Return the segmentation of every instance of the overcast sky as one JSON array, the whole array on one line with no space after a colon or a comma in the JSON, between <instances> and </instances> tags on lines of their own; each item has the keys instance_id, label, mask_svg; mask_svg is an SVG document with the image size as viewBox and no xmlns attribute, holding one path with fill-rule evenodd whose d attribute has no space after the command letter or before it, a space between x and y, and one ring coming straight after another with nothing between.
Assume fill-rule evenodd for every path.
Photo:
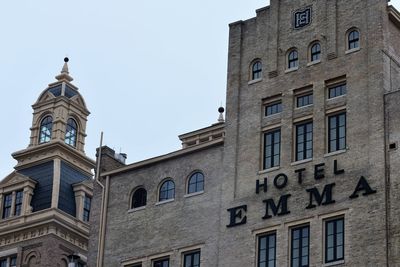
<instances>
[{"instance_id":1,"label":"overcast sky","mask_svg":"<svg viewBox=\"0 0 400 267\"><path fill-rule=\"evenodd\" d=\"M99 144L100 132L104 130L104 143L118 151L127 153L129 163L170 152L180 148L179 134L205 127L217 121L219 106L225 103L228 27L229 23L255 16L255 10L268 5L270 1L260 0L205 0L199 1L177 0L164 1L100 0L75 0L65 1L43 0L36 1L22 0L18 1L1 1L0 6L0 81L1 91L0 116L0 141L0 180L11 172L17 162L10 156L13 152L26 148L29 142L32 113L31 106L40 94L61 70L64 56L70 57L69 69L75 85L79 87L91 113L88 119L86 146L86 154L94 159L95 149ZM396 0L391 3L399 9L400 0Z\"/></svg>"}]
</instances>

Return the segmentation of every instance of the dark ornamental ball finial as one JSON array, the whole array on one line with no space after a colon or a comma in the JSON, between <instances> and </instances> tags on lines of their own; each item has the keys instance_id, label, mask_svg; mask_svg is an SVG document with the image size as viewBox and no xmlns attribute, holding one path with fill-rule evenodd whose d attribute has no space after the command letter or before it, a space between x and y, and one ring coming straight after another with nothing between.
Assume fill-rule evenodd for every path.
<instances>
[{"instance_id":1,"label":"dark ornamental ball finial","mask_svg":"<svg viewBox=\"0 0 400 267\"><path fill-rule=\"evenodd\" d=\"M223 113L225 111L223 107L219 107L218 111L219 113Z\"/></svg>"},{"instance_id":2,"label":"dark ornamental ball finial","mask_svg":"<svg viewBox=\"0 0 400 267\"><path fill-rule=\"evenodd\" d=\"M65 57L64 60L65 63L69 62L69 58L67 57Z\"/></svg>"}]
</instances>

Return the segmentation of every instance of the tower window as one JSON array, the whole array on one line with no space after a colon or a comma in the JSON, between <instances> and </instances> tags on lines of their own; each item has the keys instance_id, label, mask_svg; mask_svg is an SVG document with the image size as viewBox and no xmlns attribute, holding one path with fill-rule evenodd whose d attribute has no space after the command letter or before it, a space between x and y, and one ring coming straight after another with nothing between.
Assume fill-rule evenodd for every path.
<instances>
[{"instance_id":1,"label":"tower window","mask_svg":"<svg viewBox=\"0 0 400 267\"><path fill-rule=\"evenodd\" d=\"M296 161L304 160L307 159L312 158L313 146L313 123L311 122L307 122L297 125L296 126Z\"/></svg>"},{"instance_id":2,"label":"tower window","mask_svg":"<svg viewBox=\"0 0 400 267\"><path fill-rule=\"evenodd\" d=\"M357 30L352 30L348 35L348 48L349 50L357 48L359 48L360 43L359 35L359 31Z\"/></svg>"},{"instance_id":3,"label":"tower window","mask_svg":"<svg viewBox=\"0 0 400 267\"><path fill-rule=\"evenodd\" d=\"M291 267L308 267L309 265L309 225L301 227L295 228L291 230Z\"/></svg>"},{"instance_id":4,"label":"tower window","mask_svg":"<svg viewBox=\"0 0 400 267\"><path fill-rule=\"evenodd\" d=\"M168 180L164 182L160 188L159 197L159 202L164 201L172 199L174 199L175 195L175 185L173 181L172 180Z\"/></svg>"},{"instance_id":5,"label":"tower window","mask_svg":"<svg viewBox=\"0 0 400 267\"><path fill-rule=\"evenodd\" d=\"M12 204L12 195L11 193L4 196L3 213L2 218L5 219L11 216Z\"/></svg>"},{"instance_id":6,"label":"tower window","mask_svg":"<svg viewBox=\"0 0 400 267\"><path fill-rule=\"evenodd\" d=\"M344 259L344 218L337 218L339 219L330 220L325 222L325 262L328 263Z\"/></svg>"},{"instance_id":7,"label":"tower window","mask_svg":"<svg viewBox=\"0 0 400 267\"><path fill-rule=\"evenodd\" d=\"M252 80L261 79L262 77L262 65L261 61L259 61L255 62L252 66Z\"/></svg>"},{"instance_id":8,"label":"tower window","mask_svg":"<svg viewBox=\"0 0 400 267\"><path fill-rule=\"evenodd\" d=\"M288 69L290 69L298 67L298 53L296 49L292 50L291 50L288 55Z\"/></svg>"},{"instance_id":9,"label":"tower window","mask_svg":"<svg viewBox=\"0 0 400 267\"><path fill-rule=\"evenodd\" d=\"M74 119L69 118L67 122L65 138L65 143L74 147L76 147L77 131L77 124Z\"/></svg>"},{"instance_id":10,"label":"tower window","mask_svg":"<svg viewBox=\"0 0 400 267\"><path fill-rule=\"evenodd\" d=\"M187 193L190 194L203 191L204 189L204 175L200 172L196 172L190 176L188 183L188 189Z\"/></svg>"},{"instance_id":11,"label":"tower window","mask_svg":"<svg viewBox=\"0 0 400 267\"><path fill-rule=\"evenodd\" d=\"M20 191L16 191L15 209L15 213L14 211L15 216L17 216L21 215L22 208L23 192L21 189Z\"/></svg>"},{"instance_id":12,"label":"tower window","mask_svg":"<svg viewBox=\"0 0 400 267\"><path fill-rule=\"evenodd\" d=\"M91 201L91 198L87 196L85 196L83 212L83 221L84 221L88 222L90 218Z\"/></svg>"},{"instance_id":13,"label":"tower window","mask_svg":"<svg viewBox=\"0 0 400 267\"><path fill-rule=\"evenodd\" d=\"M39 142L40 144L43 143L49 142L51 140L52 132L52 125L53 127L52 117L50 116L46 116L42 121L40 125L40 129Z\"/></svg>"},{"instance_id":14,"label":"tower window","mask_svg":"<svg viewBox=\"0 0 400 267\"><path fill-rule=\"evenodd\" d=\"M200 267L200 251L197 251L193 252L189 252L184 254L184 267Z\"/></svg>"},{"instance_id":15,"label":"tower window","mask_svg":"<svg viewBox=\"0 0 400 267\"><path fill-rule=\"evenodd\" d=\"M281 137L281 133L280 129L277 129L272 131L264 133L264 147L263 151L264 151L263 169L268 169L274 167L276 167L280 165L280 157Z\"/></svg>"},{"instance_id":16,"label":"tower window","mask_svg":"<svg viewBox=\"0 0 400 267\"><path fill-rule=\"evenodd\" d=\"M311 48L311 62L319 61L321 56L321 45L318 43L314 43Z\"/></svg>"},{"instance_id":17,"label":"tower window","mask_svg":"<svg viewBox=\"0 0 400 267\"><path fill-rule=\"evenodd\" d=\"M263 235L258 237L258 262L257 266L260 267L275 267L276 265L276 233L268 233L270 234Z\"/></svg>"},{"instance_id":18,"label":"tower window","mask_svg":"<svg viewBox=\"0 0 400 267\"><path fill-rule=\"evenodd\" d=\"M134 194L133 192L131 207L132 209L141 207L146 206L147 198L147 192L144 188L140 188L136 190L135 190Z\"/></svg>"},{"instance_id":19,"label":"tower window","mask_svg":"<svg viewBox=\"0 0 400 267\"><path fill-rule=\"evenodd\" d=\"M346 149L346 113L342 113L337 115L329 116L328 119L328 124L329 130L328 135L329 143L328 152L333 152Z\"/></svg>"}]
</instances>

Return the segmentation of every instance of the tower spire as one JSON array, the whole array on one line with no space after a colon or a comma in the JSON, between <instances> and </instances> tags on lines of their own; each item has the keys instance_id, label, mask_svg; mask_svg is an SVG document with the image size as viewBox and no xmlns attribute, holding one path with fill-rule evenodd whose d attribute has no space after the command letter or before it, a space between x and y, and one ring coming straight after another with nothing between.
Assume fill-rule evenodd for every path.
<instances>
[{"instance_id":1,"label":"tower spire","mask_svg":"<svg viewBox=\"0 0 400 267\"><path fill-rule=\"evenodd\" d=\"M69 75L68 63L70 58L66 57L64 59L64 64L62 68L61 73L55 77L58 81L65 80L69 82L70 82L74 79Z\"/></svg>"}]
</instances>

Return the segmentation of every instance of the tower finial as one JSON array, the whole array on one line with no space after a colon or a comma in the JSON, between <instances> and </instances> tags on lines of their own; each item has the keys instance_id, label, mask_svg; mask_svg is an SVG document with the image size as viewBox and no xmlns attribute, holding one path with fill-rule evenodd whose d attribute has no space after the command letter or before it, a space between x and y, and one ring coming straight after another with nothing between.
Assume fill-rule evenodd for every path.
<instances>
[{"instance_id":1,"label":"tower finial","mask_svg":"<svg viewBox=\"0 0 400 267\"><path fill-rule=\"evenodd\" d=\"M64 59L64 64L61 71L61 74L57 75L55 78L60 81L61 80L68 80L66 81L70 82L74 79L69 75L68 63L70 58L66 57Z\"/></svg>"},{"instance_id":2,"label":"tower finial","mask_svg":"<svg viewBox=\"0 0 400 267\"><path fill-rule=\"evenodd\" d=\"M220 107L219 107L218 111L220 114L218 120L219 123L221 123L225 121L224 118L223 114L225 110L222 106Z\"/></svg>"}]
</instances>

